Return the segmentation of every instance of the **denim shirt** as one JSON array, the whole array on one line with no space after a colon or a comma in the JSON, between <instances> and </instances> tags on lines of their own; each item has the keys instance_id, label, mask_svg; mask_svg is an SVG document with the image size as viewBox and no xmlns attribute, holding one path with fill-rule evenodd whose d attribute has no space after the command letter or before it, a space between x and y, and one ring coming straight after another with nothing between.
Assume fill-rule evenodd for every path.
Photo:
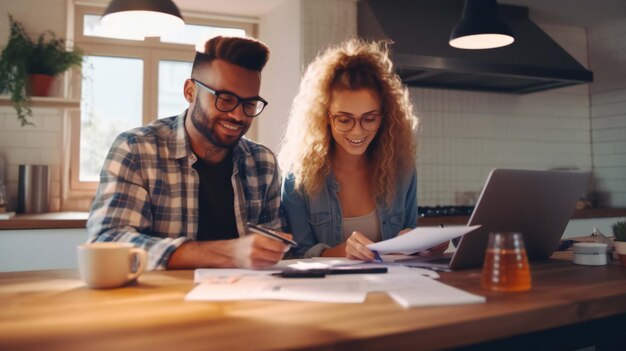
<instances>
[{"instance_id":1,"label":"denim shirt","mask_svg":"<svg viewBox=\"0 0 626 351\"><path fill-rule=\"evenodd\" d=\"M319 194L312 198L294 189L295 181L293 174L289 174L284 181L281 193L281 214L286 221L287 226L284 231L292 233L295 241L300 245L291 252L296 256L312 257L320 256L323 250L336 246L344 242L344 236L342 228L342 211L340 202L337 194L341 189L332 172L326 178L325 183ZM415 169L409 176L405 176L397 185L395 195L389 206L379 201L375 202L379 218L382 240L393 238L404 228L414 228L417 224L417 178Z\"/></svg>"}]
</instances>

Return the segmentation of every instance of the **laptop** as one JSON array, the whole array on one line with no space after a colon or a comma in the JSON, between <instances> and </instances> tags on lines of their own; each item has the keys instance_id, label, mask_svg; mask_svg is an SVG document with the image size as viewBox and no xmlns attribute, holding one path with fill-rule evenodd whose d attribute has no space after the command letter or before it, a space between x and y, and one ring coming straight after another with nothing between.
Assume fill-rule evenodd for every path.
<instances>
[{"instance_id":1,"label":"laptop","mask_svg":"<svg viewBox=\"0 0 626 351\"><path fill-rule=\"evenodd\" d=\"M462 236L452 257L411 261L411 266L435 267L444 265L453 270L468 268L481 267L490 232L501 231L517 231L523 234L526 250L530 261L546 259L550 257L557 247L565 229L575 209L577 200L584 196L591 176L589 172L520 170L496 168L490 172L467 226L481 224L481 227Z\"/></svg>"}]
</instances>

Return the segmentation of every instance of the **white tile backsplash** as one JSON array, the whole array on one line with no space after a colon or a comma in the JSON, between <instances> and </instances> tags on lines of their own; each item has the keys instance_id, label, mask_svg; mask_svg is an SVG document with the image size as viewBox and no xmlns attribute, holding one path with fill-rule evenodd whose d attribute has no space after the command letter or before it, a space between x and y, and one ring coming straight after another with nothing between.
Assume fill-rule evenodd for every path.
<instances>
[{"instance_id":1,"label":"white tile backsplash","mask_svg":"<svg viewBox=\"0 0 626 351\"><path fill-rule=\"evenodd\" d=\"M51 210L60 210L60 192L54 189L60 189L61 185L60 176L62 128L63 112L58 109L45 109L33 108L33 118L28 119L37 125L33 126L21 126L12 107L8 106L0 108L0 125L4 126L0 131L0 154L5 158L7 165L7 177L6 182L9 201L8 206L9 210L15 210L17 205L17 198L19 174L19 165L34 165L41 164L54 166L57 171L51 170L51 189L55 190L51 195Z\"/></svg>"},{"instance_id":2,"label":"white tile backsplash","mask_svg":"<svg viewBox=\"0 0 626 351\"><path fill-rule=\"evenodd\" d=\"M422 129L419 136L418 165L420 205L455 204L455 191L480 191L490 170L496 167L539 169L549 169L559 167L573 167L585 170L591 169L591 150L590 146L589 97L580 94L581 89L565 89L525 95L513 95L411 88L411 95L419 115Z\"/></svg>"},{"instance_id":3,"label":"white tile backsplash","mask_svg":"<svg viewBox=\"0 0 626 351\"><path fill-rule=\"evenodd\" d=\"M598 179L596 188L599 192L608 194L608 204L617 207L626 207L626 18L589 29L589 58L595 81L590 85L592 106L590 113L594 169Z\"/></svg>"}]
</instances>

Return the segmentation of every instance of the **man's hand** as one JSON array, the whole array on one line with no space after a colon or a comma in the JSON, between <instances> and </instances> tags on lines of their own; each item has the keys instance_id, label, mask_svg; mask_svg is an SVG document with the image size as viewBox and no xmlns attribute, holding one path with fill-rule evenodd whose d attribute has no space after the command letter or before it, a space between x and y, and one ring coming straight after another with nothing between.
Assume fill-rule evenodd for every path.
<instances>
[{"instance_id":1,"label":"man's hand","mask_svg":"<svg viewBox=\"0 0 626 351\"><path fill-rule=\"evenodd\" d=\"M235 267L242 268L260 268L273 265L283 258L284 254L289 250L289 245L286 245L279 241L256 234L250 234L241 238L228 240L210 241L188 241L177 248L172 255L168 263L168 269L174 269L205 268L210 267L231 268ZM291 239L291 235L286 233L276 232L281 236Z\"/></svg>"},{"instance_id":2,"label":"man's hand","mask_svg":"<svg viewBox=\"0 0 626 351\"><path fill-rule=\"evenodd\" d=\"M257 234L250 234L243 238L235 239L234 252L235 267L246 268L260 268L270 266L275 264L282 259L285 253L289 250L290 246L276 240ZM289 234L279 232L275 232L284 237L290 239L293 237Z\"/></svg>"}]
</instances>

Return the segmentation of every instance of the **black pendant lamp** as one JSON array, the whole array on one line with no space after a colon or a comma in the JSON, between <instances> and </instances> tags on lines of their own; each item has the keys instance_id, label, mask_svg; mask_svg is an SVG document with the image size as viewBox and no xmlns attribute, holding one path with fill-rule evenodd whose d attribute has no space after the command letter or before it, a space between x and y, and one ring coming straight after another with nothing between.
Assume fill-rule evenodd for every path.
<instances>
[{"instance_id":1,"label":"black pendant lamp","mask_svg":"<svg viewBox=\"0 0 626 351\"><path fill-rule=\"evenodd\" d=\"M177 6L170 0L113 0L107 8L101 20L101 25L108 36L127 39L142 39L146 37L157 37L168 34L174 33L183 28L184 22L181 14Z\"/></svg>"},{"instance_id":2,"label":"black pendant lamp","mask_svg":"<svg viewBox=\"0 0 626 351\"><path fill-rule=\"evenodd\" d=\"M508 25L501 21L498 15L497 3L496 0L465 0L465 3L461 20L453 30L450 36L449 45L456 48L463 49L487 49L501 47L512 44L514 40L513 34Z\"/></svg>"}]
</instances>

